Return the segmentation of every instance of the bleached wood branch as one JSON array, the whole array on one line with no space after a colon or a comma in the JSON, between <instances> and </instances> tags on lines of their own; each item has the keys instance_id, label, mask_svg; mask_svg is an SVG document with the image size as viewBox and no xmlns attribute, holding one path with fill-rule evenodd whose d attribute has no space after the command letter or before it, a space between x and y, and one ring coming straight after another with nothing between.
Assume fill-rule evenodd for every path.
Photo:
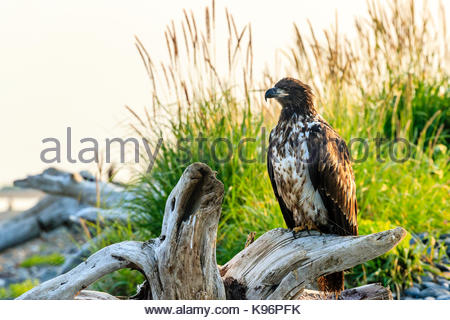
<instances>
[{"instance_id":1,"label":"bleached wood branch","mask_svg":"<svg viewBox=\"0 0 450 320\"><path fill-rule=\"evenodd\" d=\"M75 298L75 300L120 300L117 298L107 293L96 291L86 290L82 290Z\"/></svg>"},{"instance_id":2,"label":"bleached wood branch","mask_svg":"<svg viewBox=\"0 0 450 320\"><path fill-rule=\"evenodd\" d=\"M103 240L104 240L105 236L108 232L105 228L104 232L85 243L80 247L78 251L71 255L66 257L64 264L60 267L58 271L58 275L64 274L72 269L82 262L88 257L89 257L92 252L92 248L97 245Z\"/></svg>"},{"instance_id":3,"label":"bleached wood branch","mask_svg":"<svg viewBox=\"0 0 450 320\"><path fill-rule=\"evenodd\" d=\"M140 268L144 271L148 272L151 265L145 252L141 250L143 243L130 241L126 241L103 248L91 256L87 260L68 272L42 284L21 295L18 299L57 299L61 300L68 299L73 299L78 293L103 276L120 269L133 267L134 268Z\"/></svg>"},{"instance_id":4,"label":"bleached wood branch","mask_svg":"<svg viewBox=\"0 0 450 320\"><path fill-rule=\"evenodd\" d=\"M140 299L293 299L301 297L304 288L320 276L350 268L382 254L394 247L405 235L405 229L399 228L365 236L341 236L302 232L295 234L291 231L279 228L267 232L247 247L221 268L217 267L215 252L216 235L224 191L222 183L215 178L215 174L207 165L196 163L187 168L167 200L160 237L146 242L127 241L103 248L78 266L67 273L46 282L19 297L19 299L73 299L79 292L104 275L122 268L132 268L140 271L147 277L135 298Z\"/></svg>"},{"instance_id":5,"label":"bleached wood branch","mask_svg":"<svg viewBox=\"0 0 450 320\"><path fill-rule=\"evenodd\" d=\"M226 298L223 283L220 277L215 258L215 245L217 228L221 210L221 204L223 196L223 184L215 178L215 173L206 165L198 163L188 167L167 200L162 232L160 237L144 243L127 241L109 246L100 250L78 266L67 273L46 282L22 295L19 299L72 299L78 292L106 274L122 268L133 268L141 271L146 276L149 286L146 298L161 299L209 299Z\"/></svg>"}]
</instances>

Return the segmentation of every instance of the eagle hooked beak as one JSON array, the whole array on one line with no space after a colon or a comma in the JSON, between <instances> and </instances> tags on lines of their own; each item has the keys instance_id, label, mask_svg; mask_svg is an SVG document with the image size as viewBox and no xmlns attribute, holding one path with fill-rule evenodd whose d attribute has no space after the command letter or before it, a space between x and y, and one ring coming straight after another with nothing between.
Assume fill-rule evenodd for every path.
<instances>
[{"instance_id":1,"label":"eagle hooked beak","mask_svg":"<svg viewBox=\"0 0 450 320\"><path fill-rule=\"evenodd\" d=\"M266 102L268 98L273 98L284 97L288 95L284 90L276 87L273 87L265 92L265 100Z\"/></svg>"}]
</instances>

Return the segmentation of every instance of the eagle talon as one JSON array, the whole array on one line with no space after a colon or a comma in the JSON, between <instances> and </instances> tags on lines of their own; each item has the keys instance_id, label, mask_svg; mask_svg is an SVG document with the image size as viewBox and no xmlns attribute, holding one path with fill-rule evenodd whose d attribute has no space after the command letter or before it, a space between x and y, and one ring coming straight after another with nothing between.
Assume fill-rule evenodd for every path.
<instances>
[{"instance_id":1,"label":"eagle talon","mask_svg":"<svg viewBox=\"0 0 450 320\"><path fill-rule=\"evenodd\" d=\"M300 237L297 234L302 231L303 231L305 230L300 227L294 227L292 230L294 239L298 239Z\"/></svg>"}]
</instances>

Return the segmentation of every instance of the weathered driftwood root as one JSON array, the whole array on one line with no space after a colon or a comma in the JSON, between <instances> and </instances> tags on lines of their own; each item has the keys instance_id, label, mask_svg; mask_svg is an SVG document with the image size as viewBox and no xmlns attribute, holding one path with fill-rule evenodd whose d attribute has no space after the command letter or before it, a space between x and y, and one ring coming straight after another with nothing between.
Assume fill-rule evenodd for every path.
<instances>
[{"instance_id":1,"label":"weathered driftwood root","mask_svg":"<svg viewBox=\"0 0 450 320\"><path fill-rule=\"evenodd\" d=\"M316 232L300 232L294 236L292 231L280 228L272 230L264 234L253 243L238 254L230 261L222 267L221 273L226 282L228 277L243 285L248 299L295 299L307 285L319 277L335 272L344 270L372 259L386 252L395 246L405 236L405 230L400 228L363 236L349 236L345 237L334 235L327 235Z\"/></svg>"},{"instance_id":2,"label":"weathered driftwood root","mask_svg":"<svg viewBox=\"0 0 450 320\"><path fill-rule=\"evenodd\" d=\"M129 241L116 244L102 249L90 257L86 261L67 273L46 282L22 295L19 299L73 299L78 292L106 274L122 268L131 268L139 270L146 276L148 287L145 298L150 299L225 299L225 293L224 286L217 267L215 255L215 242L223 195L223 184L218 181L210 168L203 164L194 164L187 169L170 195L167 201L161 236L147 242L135 242Z\"/></svg>"},{"instance_id":3,"label":"weathered driftwood root","mask_svg":"<svg viewBox=\"0 0 450 320\"><path fill-rule=\"evenodd\" d=\"M405 230L399 228L365 236L346 237L302 232L294 235L292 231L281 229L274 229L261 236L222 267L217 267L215 253L216 235L224 190L222 183L215 178L215 174L207 165L196 163L187 168L166 202L162 231L160 237L146 242L127 241L103 248L78 266L67 273L46 282L22 295L18 299L72 299L76 296L80 299L94 299L96 294L81 291L106 274L122 268L133 268L143 273L146 279L135 298L142 299L288 299L301 298L304 287L320 276L350 268L382 254L394 247L405 236ZM347 294L346 299L359 296L366 290L362 287ZM102 299L109 299L108 295L100 294Z\"/></svg>"}]
</instances>

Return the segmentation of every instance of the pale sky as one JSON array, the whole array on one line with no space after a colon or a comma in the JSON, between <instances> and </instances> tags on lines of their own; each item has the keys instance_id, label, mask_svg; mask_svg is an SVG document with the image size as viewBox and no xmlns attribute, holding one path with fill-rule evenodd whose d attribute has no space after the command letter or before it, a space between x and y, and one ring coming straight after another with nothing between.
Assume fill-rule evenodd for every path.
<instances>
[{"instance_id":1,"label":"pale sky","mask_svg":"<svg viewBox=\"0 0 450 320\"><path fill-rule=\"evenodd\" d=\"M202 14L210 1L183 1L179 0L145 1L79 0L75 1L49 0L32 1L18 0L1 0L0 5L0 141L1 148L0 167L0 186L31 173L36 173L49 166L40 160L40 152L46 147L41 140L48 137L58 138L61 142L63 161L66 154L66 127L72 127L73 153L80 151L78 140L85 137L94 137L102 144L105 138L127 137L125 127L130 118L124 108L126 104L139 111L150 102L147 77L134 44L134 35L138 35L155 60L164 59L166 46L163 34L166 25L173 19L178 22L181 18L183 8ZM353 17L366 14L366 2L362 0L345 0L341 1L323 0L268 0L252 1L234 0L224 1L218 0L215 5L219 23L224 23L224 6L230 10L240 27L251 21L252 25L256 70L261 69L264 63L270 64L273 59L275 49L288 46L293 38L292 22L304 27L308 18L319 31L333 23L336 9L338 13L340 30L349 33L353 28ZM64 160L58 167L74 171L87 167L93 169L94 165L71 164ZM438 7L438 1L430 1L431 10Z\"/></svg>"}]
</instances>

